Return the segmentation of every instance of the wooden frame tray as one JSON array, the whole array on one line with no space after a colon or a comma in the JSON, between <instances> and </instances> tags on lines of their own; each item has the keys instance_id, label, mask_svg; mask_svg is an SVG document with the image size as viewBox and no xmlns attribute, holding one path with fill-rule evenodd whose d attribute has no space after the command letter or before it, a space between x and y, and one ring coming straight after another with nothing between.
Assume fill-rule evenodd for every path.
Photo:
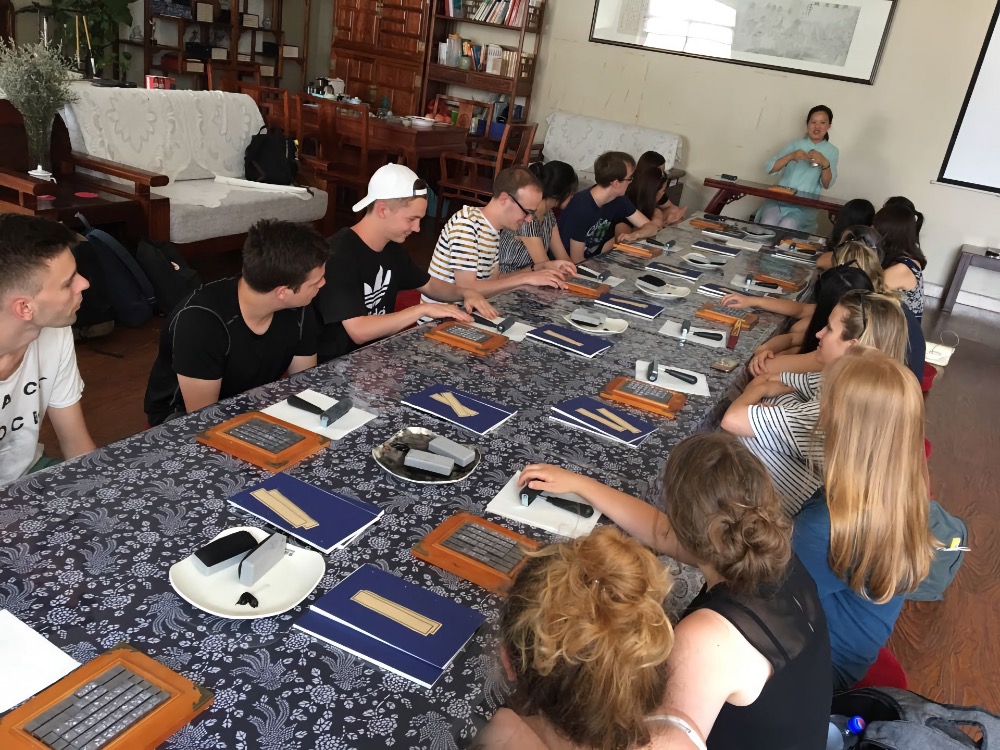
<instances>
[{"instance_id":1,"label":"wooden frame tray","mask_svg":"<svg viewBox=\"0 0 1000 750\"><path fill-rule=\"evenodd\" d=\"M479 561L443 546L441 542L466 523L477 524L517 541L529 550L534 550L542 545L538 542L483 518L466 513L459 513L447 519L427 535L410 550L413 556L430 564L455 574L501 596L505 595L517 573L523 565L524 561L519 562L510 573L504 574Z\"/></svg>"},{"instance_id":2,"label":"wooden frame tray","mask_svg":"<svg viewBox=\"0 0 1000 750\"><path fill-rule=\"evenodd\" d=\"M567 290L580 296L595 299L610 291L610 286L597 280L583 277L578 277L565 280Z\"/></svg>"},{"instance_id":3,"label":"wooden frame tray","mask_svg":"<svg viewBox=\"0 0 1000 750\"><path fill-rule=\"evenodd\" d=\"M628 376L622 375L614 378L603 387L599 394L601 398L626 405L670 419L675 419L679 411L686 403L687 398L684 394L659 386L654 383L647 383ZM662 391L664 395L662 399L652 399L629 392L628 389L637 385L648 386Z\"/></svg>"},{"instance_id":4,"label":"wooden frame tray","mask_svg":"<svg viewBox=\"0 0 1000 750\"><path fill-rule=\"evenodd\" d=\"M663 249L661 248L622 242L613 245L613 249L621 251L627 254L642 258L651 259L659 256L663 253Z\"/></svg>"},{"instance_id":5,"label":"wooden frame tray","mask_svg":"<svg viewBox=\"0 0 1000 750\"><path fill-rule=\"evenodd\" d=\"M331 439L261 412L248 412L202 431L198 433L196 438L198 442L234 456L266 470L277 473L294 465L330 445ZM277 453L273 453L227 433L232 429L255 418L284 427L304 438L297 443Z\"/></svg>"},{"instance_id":6,"label":"wooden frame tray","mask_svg":"<svg viewBox=\"0 0 1000 750\"><path fill-rule=\"evenodd\" d=\"M759 316L754 313L742 310L723 308L719 302L706 302L695 313L696 317L720 323L731 326L738 320L742 321L743 328L748 330L753 328L759 320Z\"/></svg>"},{"instance_id":7,"label":"wooden frame tray","mask_svg":"<svg viewBox=\"0 0 1000 750\"><path fill-rule=\"evenodd\" d=\"M457 321L447 321L436 326L425 333L425 337L434 340L454 346L480 356L488 354L503 346L509 342L509 338L500 334L491 332ZM458 330L464 335L457 335Z\"/></svg>"},{"instance_id":8,"label":"wooden frame tray","mask_svg":"<svg viewBox=\"0 0 1000 750\"><path fill-rule=\"evenodd\" d=\"M690 226L697 229L706 230L727 230L731 228L727 225L722 223L701 219L691 219L689 222Z\"/></svg>"},{"instance_id":9,"label":"wooden frame tray","mask_svg":"<svg viewBox=\"0 0 1000 750\"><path fill-rule=\"evenodd\" d=\"M24 727L36 718L72 695L92 679L117 666L125 667L170 695L168 699L140 718L126 730L103 746L104 750L152 750L211 705L214 698L213 693L126 644L120 644L67 675L0 719L0 746L7 750L41 750L51 747L30 734Z\"/></svg>"}]
</instances>

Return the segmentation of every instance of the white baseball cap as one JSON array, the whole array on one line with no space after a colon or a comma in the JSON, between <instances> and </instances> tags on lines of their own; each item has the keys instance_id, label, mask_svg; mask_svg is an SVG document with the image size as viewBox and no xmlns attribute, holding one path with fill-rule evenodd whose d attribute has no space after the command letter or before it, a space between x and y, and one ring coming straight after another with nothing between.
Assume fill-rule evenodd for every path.
<instances>
[{"instance_id":1,"label":"white baseball cap","mask_svg":"<svg viewBox=\"0 0 1000 750\"><path fill-rule=\"evenodd\" d=\"M391 163L383 166L374 172L369 182L367 196L353 206L353 212L361 211L376 200L385 200L427 196L427 187L415 189L414 185L420 179L417 174L407 167L400 164Z\"/></svg>"}]
</instances>

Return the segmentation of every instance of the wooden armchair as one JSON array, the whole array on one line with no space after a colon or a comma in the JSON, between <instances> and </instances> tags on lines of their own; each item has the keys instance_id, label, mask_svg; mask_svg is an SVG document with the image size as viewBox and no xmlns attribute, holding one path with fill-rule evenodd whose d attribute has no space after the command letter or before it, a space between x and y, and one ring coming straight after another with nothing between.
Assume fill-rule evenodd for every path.
<instances>
[{"instance_id":1,"label":"wooden armchair","mask_svg":"<svg viewBox=\"0 0 1000 750\"><path fill-rule=\"evenodd\" d=\"M473 117L481 117L486 124L487 128L493 117L494 107L494 102L484 102L443 94L437 94L432 105L432 109L435 114L447 114L451 111L457 111L458 115L455 124L466 129L471 129Z\"/></svg>"},{"instance_id":2,"label":"wooden armchair","mask_svg":"<svg viewBox=\"0 0 1000 750\"><path fill-rule=\"evenodd\" d=\"M286 135L291 134L291 114L290 97L287 90L239 81L236 85L236 92L250 96L255 101L268 128L281 128Z\"/></svg>"},{"instance_id":3,"label":"wooden armchair","mask_svg":"<svg viewBox=\"0 0 1000 750\"><path fill-rule=\"evenodd\" d=\"M505 128L498 149L490 155L484 154L470 156L454 153L443 153L440 158L441 177L438 182L437 221L443 222L443 204L446 199L453 199L457 202L481 206L486 205L493 196L493 182L501 171L510 166L526 164L537 124L508 124Z\"/></svg>"}]
</instances>

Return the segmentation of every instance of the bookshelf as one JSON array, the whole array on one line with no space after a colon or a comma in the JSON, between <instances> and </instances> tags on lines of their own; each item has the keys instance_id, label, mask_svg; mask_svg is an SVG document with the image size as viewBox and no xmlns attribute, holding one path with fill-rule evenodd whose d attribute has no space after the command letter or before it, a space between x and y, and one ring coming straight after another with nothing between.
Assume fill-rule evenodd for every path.
<instances>
[{"instance_id":1,"label":"bookshelf","mask_svg":"<svg viewBox=\"0 0 1000 750\"><path fill-rule=\"evenodd\" d=\"M247 77L258 78L265 85L279 87L292 65L297 69L296 89L304 82L308 45L308 23L311 0L142 0L133 11L132 29L123 28L118 41L119 49L131 51L134 59L139 58L141 65L130 65L130 72L139 74L138 85L144 85L144 75L159 75L176 78L178 88L207 88L209 67L240 79Z\"/></svg>"},{"instance_id":2,"label":"bookshelf","mask_svg":"<svg viewBox=\"0 0 1000 750\"><path fill-rule=\"evenodd\" d=\"M469 89L507 95L512 112L516 100L523 100L519 121L528 121L536 64L541 45L544 0L463 0L459 6L458 0L435 0L425 68L426 99L440 93L447 93L448 86L461 86ZM439 54L440 45L449 45L448 39L456 36L481 47L479 54L473 47L468 70L460 65L442 63ZM490 47L501 50L498 62L491 63Z\"/></svg>"}]
</instances>

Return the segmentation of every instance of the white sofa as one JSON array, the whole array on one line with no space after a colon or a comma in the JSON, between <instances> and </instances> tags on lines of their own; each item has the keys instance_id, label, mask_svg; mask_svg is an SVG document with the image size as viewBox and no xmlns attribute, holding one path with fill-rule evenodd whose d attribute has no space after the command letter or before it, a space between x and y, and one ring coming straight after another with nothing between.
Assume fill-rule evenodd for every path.
<instances>
[{"instance_id":1,"label":"white sofa","mask_svg":"<svg viewBox=\"0 0 1000 750\"><path fill-rule=\"evenodd\" d=\"M216 183L215 176L243 178L245 148L264 123L256 103L246 95L215 91L174 91L74 86L78 100L64 108L62 115L68 130L73 151L114 162L125 167L165 175L170 184L154 187L149 203L149 232L152 238L189 246L198 243L221 249L239 245L250 226L260 218L273 218L308 223L328 218L328 195L320 189L303 196ZM169 205L169 217L162 216Z\"/></svg>"},{"instance_id":2,"label":"white sofa","mask_svg":"<svg viewBox=\"0 0 1000 750\"><path fill-rule=\"evenodd\" d=\"M597 156L604 152L614 150L628 153L637 159L645 151L656 151L665 157L667 170L674 168L682 158L682 140L680 135L637 125L610 121L584 115L555 111L546 118L547 128L544 136L543 153L546 161L563 161L573 166L577 171L582 186L594 185L593 165Z\"/></svg>"}]
</instances>

